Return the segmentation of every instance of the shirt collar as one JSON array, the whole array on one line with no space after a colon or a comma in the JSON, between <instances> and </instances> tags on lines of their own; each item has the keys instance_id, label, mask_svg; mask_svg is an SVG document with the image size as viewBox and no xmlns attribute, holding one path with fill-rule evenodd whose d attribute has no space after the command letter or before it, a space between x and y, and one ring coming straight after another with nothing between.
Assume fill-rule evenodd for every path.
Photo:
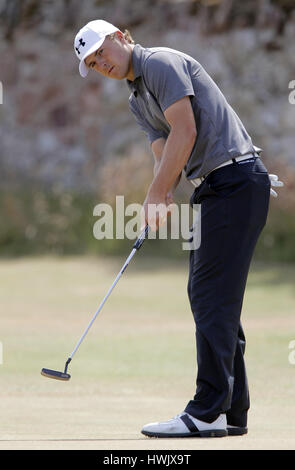
<instances>
[{"instance_id":1,"label":"shirt collar","mask_svg":"<svg viewBox=\"0 0 295 470\"><path fill-rule=\"evenodd\" d=\"M142 72L142 62L143 48L138 44L136 44L133 49L132 54L131 61L132 59L132 65L133 69L134 79L135 80L131 81L127 79L127 84L130 89L133 90L135 86L135 81L141 76Z\"/></svg>"}]
</instances>

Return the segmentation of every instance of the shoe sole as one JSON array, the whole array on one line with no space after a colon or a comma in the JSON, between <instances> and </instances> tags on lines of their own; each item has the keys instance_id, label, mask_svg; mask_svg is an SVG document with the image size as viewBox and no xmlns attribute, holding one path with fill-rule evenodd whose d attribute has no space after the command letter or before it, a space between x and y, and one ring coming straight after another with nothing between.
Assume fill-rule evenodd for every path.
<instances>
[{"instance_id":1,"label":"shoe sole","mask_svg":"<svg viewBox=\"0 0 295 470\"><path fill-rule=\"evenodd\" d=\"M248 433L248 428L246 427L237 427L235 428L227 428L228 434L230 436L237 436L244 435Z\"/></svg>"},{"instance_id":2,"label":"shoe sole","mask_svg":"<svg viewBox=\"0 0 295 470\"><path fill-rule=\"evenodd\" d=\"M209 438L218 437L223 437L228 436L228 431L224 429L220 430L207 430L196 432L172 434L170 433L161 433L146 431L142 430L141 433L149 437L166 438L180 438L201 437L205 437Z\"/></svg>"}]
</instances>

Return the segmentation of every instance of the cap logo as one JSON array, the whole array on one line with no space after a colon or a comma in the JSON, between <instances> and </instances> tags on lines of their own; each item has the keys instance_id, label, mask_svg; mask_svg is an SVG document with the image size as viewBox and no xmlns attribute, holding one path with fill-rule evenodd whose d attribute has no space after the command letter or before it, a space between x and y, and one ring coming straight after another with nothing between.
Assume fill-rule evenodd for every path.
<instances>
[{"instance_id":1,"label":"cap logo","mask_svg":"<svg viewBox=\"0 0 295 470\"><path fill-rule=\"evenodd\" d=\"M83 38L80 38L79 41L79 46L74 48L76 49L76 50L79 55L80 53L80 51L79 50L81 46L84 47L86 43L87 42L83 41Z\"/></svg>"}]
</instances>

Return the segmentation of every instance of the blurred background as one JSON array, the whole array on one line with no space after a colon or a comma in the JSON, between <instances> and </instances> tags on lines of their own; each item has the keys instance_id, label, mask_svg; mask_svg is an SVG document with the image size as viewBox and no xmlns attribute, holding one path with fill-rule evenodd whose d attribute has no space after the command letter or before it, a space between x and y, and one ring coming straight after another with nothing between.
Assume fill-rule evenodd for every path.
<instances>
[{"instance_id":1,"label":"blurred background","mask_svg":"<svg viewBox=\"0 0 295 470\"><path fill-rule=\"evenodd\" d=\"M144 134L137 126L128 108L128 90L125 83L110 80L93 73L83 80L78 73L78 62L73 50L73 40L77 31L90 20L102 18L115 24L122 30L129 29L136 42L146 47L165 46L181 50L195 57L212 76L244 123L255 144L263 149L262 158L270 173L276 173L285 184L277 199L271 198L269 218L254 255L259 259L291 262L295 261L295 132L295 105L290 102L290 82L295 79L295 0L155 0L89 0L85 3L78 0L0 0L0 78L3 88L3 102L0 106L0 135L1 143L0 166L0 256L17 256L27 254L49 254L122 253L130 244L129 240L96 240L93 235L94 216L93 209L96 204L106 202L114 205L116 195L124 195L126 202L142 203L152 177L153 158ZM157 242L146 250L166 252L171 256L186 257L179 241ZM177 192L176 201L187 201L191 188L183 182Z\"/></svg>"}]
</instances>

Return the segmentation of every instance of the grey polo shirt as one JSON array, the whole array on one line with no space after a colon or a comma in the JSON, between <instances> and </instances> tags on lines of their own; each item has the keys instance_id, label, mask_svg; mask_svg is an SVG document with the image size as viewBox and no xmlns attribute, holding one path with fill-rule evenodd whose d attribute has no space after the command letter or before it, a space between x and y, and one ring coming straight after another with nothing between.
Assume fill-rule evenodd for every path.
<instances>
[{"instance_id":1,"label":"grey polo shirt","mask_svg":"<svg viewBox=\"0 0 295 470\"><path fill-rule=\"evenodd\" d=\"M129 100L129 106L137 122L147 136L150 143L161 137L167 139L170 131L170 127L164 115L164 111L176 101L186 96L190 97L196 123L197 135L193 149L184 169L187 178L192 179L202 176L229 159L249 153L262 150L254 147L251 139L241 121L218 87L201 65L193 58L181 52L164 47L144 48L137 44L134 48L132 54L132 61L134 76L134 81L126 80L131 92Z\"/></svg>"}]
</instances>

